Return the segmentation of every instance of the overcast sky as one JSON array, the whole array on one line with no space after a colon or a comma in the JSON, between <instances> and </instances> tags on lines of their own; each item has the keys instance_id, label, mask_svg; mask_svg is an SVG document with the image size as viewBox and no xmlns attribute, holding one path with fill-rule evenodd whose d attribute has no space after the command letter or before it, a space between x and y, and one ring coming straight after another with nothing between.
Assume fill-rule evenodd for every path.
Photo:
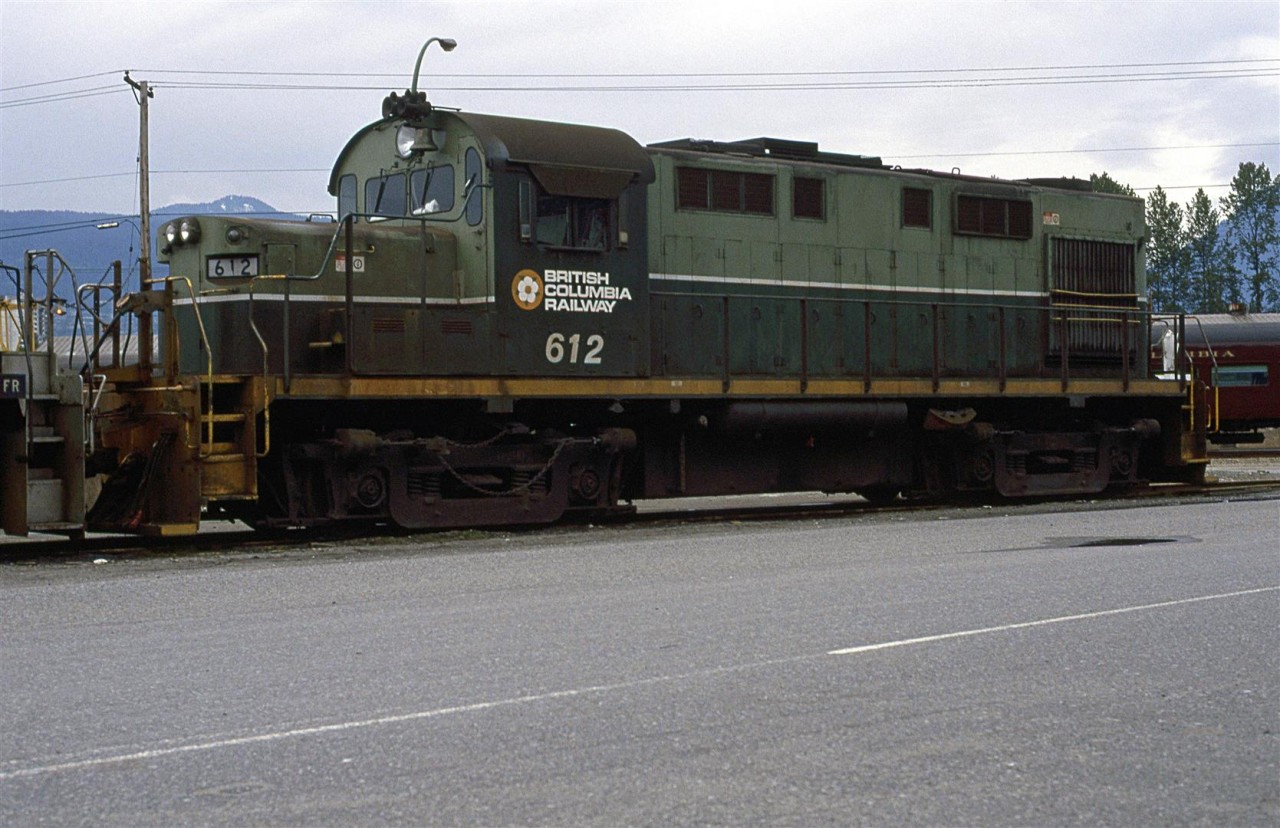
<instances>
[{"instance_id":1,"label":"overcast sky","mask_svg":"<svg viewBox=\"0 0 1280 828\"><path fill-rule=\"evenodd\" d=\"M415 2L180 2L0 0L0 209L71 209L134 215L137 211L138 108L122 72L154 85L150 119L152 206L238 194L259 197L282 211L333 211L327 172L351 133L378 117L385 92L408 87L419 48L431 36L453 37L459 46L448 55L433 45L424 58L420 85L440 107L618 127L644 143L687 137L729 140L762 136L817 141L824 150L880 156L888 163L1002 177L1078 176L1104 171L1139 190L1161 185L1184 204L1199 186L1220 197L1241 161L1261 162L1280 173L1280 0L1209 2L1202 0L979 2L879 2L795 0L788 2L419 0Z\"/></svg>"}]
</instances>

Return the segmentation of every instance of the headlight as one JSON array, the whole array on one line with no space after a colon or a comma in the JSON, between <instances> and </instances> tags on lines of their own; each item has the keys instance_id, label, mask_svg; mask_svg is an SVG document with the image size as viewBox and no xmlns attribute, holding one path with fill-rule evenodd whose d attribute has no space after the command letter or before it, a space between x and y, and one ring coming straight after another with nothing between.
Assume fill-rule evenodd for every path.
<instances>
[{"instance_id":1,"label":"headlight","mask_svg":"<svg viewBox=\"0 0 1280 828\"><path fill-rule=\"evenodd\" d=\"M177 239L177 226L171 223L165 225L162 232L165 239L169 245L173 245Z\"/></svg>"},{"instance_id":2,"label":"headlight","mask_svg":"<svg viewBox=\"0 0 1280 828\"><path fill-rule=\"evenodd\" d=\"M192 244L198 241L200 237L200 230L198 222L194 219L185 219L181 221L178 232L178 236L184 244Z\"/></svg>"},{"instance_id":3,"label":"headlight","mask_svg":"<svg viewBox=\"0 0 1280 828\"><path fill-rule=\"evenodd\" d=\"M444 135L444 130L434 130L429 127L414 127L407 124L399 127L396 134L396 151L400 158L407 159L418 153L427 152L434 152L438 150L436 140Z\"/></svg>"},{"instance_id":4,"label":"headlight","mask_svg":"<svg viewBox=\"0 0 1280 828\"><path fill-rule=\"evenodd\" d=\"M414 127L406 124L399 127L396 134L396 153L403 159L407 159L413 154L414 148L418 135L418 130Z\"/></svg>"}]
</instances>

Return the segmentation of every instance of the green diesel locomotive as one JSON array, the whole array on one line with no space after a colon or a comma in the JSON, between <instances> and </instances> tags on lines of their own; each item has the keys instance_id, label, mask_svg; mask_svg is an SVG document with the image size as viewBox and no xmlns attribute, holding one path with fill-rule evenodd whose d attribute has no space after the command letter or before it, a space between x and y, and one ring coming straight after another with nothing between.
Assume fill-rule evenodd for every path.
<instances>
[{"instance_id":1,"label":"green diesel locomotive","mask_svg":"<svg viewBox=\"0 0 1280 828\"><path fill-rule=\"evenodd\" d=\"M685 139L644 147L619 130L443 110L414 90L385 100L382 117L357 132L338 156L329 184L338 220L298 222L235 215L186 217L163 226L157 247L170 272L120 303L159 344L157 361L108 370L95 407L93 468L107 480L87 520L90 528L193 532L204 515L228 515L258 524L304 526L362 519L418 528L550 522L571 511L612 512L637 499L785 491L857 492L873 500L970 492L1017 496L1073 495L1203 474L1206 441L1195 394L1185 381L1151 376L1145 359L1153 321L1145 300L1143 204L1139 199L1093 193L1078 180L999 180L887 166L878 158L821 152L813 143L766 138L727 142Z\"/></svg>"}]
</instances>

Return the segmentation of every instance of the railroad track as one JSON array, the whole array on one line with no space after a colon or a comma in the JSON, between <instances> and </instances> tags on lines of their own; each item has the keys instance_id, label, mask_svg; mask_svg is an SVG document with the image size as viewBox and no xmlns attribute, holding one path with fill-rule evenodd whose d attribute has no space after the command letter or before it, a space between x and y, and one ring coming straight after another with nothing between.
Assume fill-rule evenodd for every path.
<instances>
[{"instance_id":1,"label":"railroad track","mask_svg":"<svg viewBox=\"0 0 1280 828\"><path fill-rule=\"evenodd\" d=\"M1280 448L1260 448L1228 449L1218 448L1210 451L1209 457L1214 460L1269 458L1280 458Z\"/></svg>"},{"instance_id":2,"label":"railroad track","mask_svg":"<svg viewBox=\"0 0 1280 828\"><path fill-rule=\"evenodd\" d=\"M1086 500L1092 509L1109 504L1117 506L1136 501L1200 497L1232 497L1280 494L1280 478L1265 480L1153 485L1139 489L1071 499L1051 498L1009 500L983 499L936 501L899 500L882 506L855 499L777 504L753 502L749 505L706 506L675 505L614 516L570 519L548 526L471 530L411 531L383 525L300 530L257 530L237 527L202 532L194 536L151 538L115 535L89 535L82 540L56 539L10 539L0 545L0 564L88 563L128 558L182 557L233 551L239 555L291 551L312 547L332 549L345 543L388 543L398 539L429 538L441 543L453 538L481 537L513 532L572 531L574 526L689 524L724 522L762 522L861 515L916 514L947 510L972 510L976 517L996 508L1013 509L1058 504L1068 507Z\"/></svg>"}]
</instances>

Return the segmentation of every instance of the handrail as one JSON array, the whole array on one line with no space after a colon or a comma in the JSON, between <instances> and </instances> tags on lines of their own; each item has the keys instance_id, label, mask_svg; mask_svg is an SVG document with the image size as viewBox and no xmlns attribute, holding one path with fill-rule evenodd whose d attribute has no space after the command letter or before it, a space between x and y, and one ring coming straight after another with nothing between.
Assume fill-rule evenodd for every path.
<instances>
[{"instance_id":1,"label":"handrail","mask_svg":"<svg viewBox=\"0 0 1280 828\"><path fill-rule=\"evenodd\" d=\"M93 342L96 344L92 351L89 351L87 342L82 342L86 349L86 359L97 360L101 342L111 335L113 329L119 322L119 316L113 317L111 321L105 321L99 312L101 304L100 295L103 290L109 291L113 297L113 301L119 298L119 287L115 285L91 284L80 285L76 292L77 314L75 326L81 329L82 341L88 333L80 323L80 311L86 312L93 320L94 324ZM113 351L113 367L118 367L119 357L118 341ZM93 293L95 302L92 308L84 298L86 293Z\"/></svg>"},{"instance_id":2,"label":"handrail","mask_svg":"<svg viewBox=\"0 0 1280 828\"><path fill-rule=\"evenodd\" d=\"M1209 382L1205 385L1206 391L1213 391L1213 403L1206 421L1206 427L1207 433L1217 433L1220 429L1221 416L1219 387L1216 381L1216 376L1219 368L1216 358L1216 354L1212 346L1209 342L1201 320L1198 315L1191 315L1187 318L1194 320L1199 331L1210 361ZM1187 356L1190 362L1192 358L1188 350ZM1191 376L1195 376L1194 369Z\"/></svg>"},{"instance_id":3,"label":"handrail","mask_svg":"<svg viewBox=\"0 0 1280 828\"><path fill-rule=\"evenodd\" d=\"M212 350L203 321L198 299L191 280L184 276L171 276L160 278L149 279L145 282L150 285L163 284L170 287L177 282L181 282L185 284L191 297L193 311L203 345L205 349L207 365L208 399L211 408L213 404L213 368L214 362ZM197 455L202 459L211 455L214 441L214 424L211 416L208 420L208 453L201 453ZM201 451L201 447L187 444L187 448ZM167 356L171 360L176 360L176 354L171 354Z\"/></svg>"},{"instance_id":4,"label":"handrail","mask_svg":"<svg viewBox=\"0 0 1280 828\"><path fill-rule=\"evenodd\" d=\"M36 350L39 344L36 340L35 321L35 309L37 305L41 306L42 316L47 326L45 348L48 356L55 357L54 315L58 315L53 308L56 304L65 307L66 302L56 295L57 284L64 272L69 274L73 292L78 288L74 271L58 252L51 248L41 250L26 250L24 261L25 267L26 301L29 311L26 321L27 328L25 332L30 340L29 350ZM42 256L45 260L48 271L42 273L45 289L43 299L35 299L33 291L34 287L32 277L33 271L38 272L33 263ZM55 271L55 261L60 268Z\"/></svg>"},{"instance_id":5,"label":"handrail","mask_svg":"<svg viewBox=\"0 0 1280 828\"><path fill-rule=\"evenodd\" d=\"M27 371L26 392L25 398L29 411L34 401L34 370L31 351L34 346L27 321L32 311L29 306L31 302L31 283L29 263L23 261L26 268L25 274L17 268L0 263L0 269L12 272L16 291L15 300L19 326L18 337ZM24 417L24 445L30 445L32 434L31 417ZM27 287L24 294L23 284L18 283L20 277Z\"/></svg>"},{"instance_id":6,"label":"handrail","mask_svg":"<svg viewBox=\"0 0 1280 828\"><path fill-rule=\"evenodd\" d=\"M929 300L799 296L765 292L735 294L681 290L650 290L651 299L676 298L702 301L721 319L720 342L717 370L726 392L740 373L732 366L731 301L767 301L792 303L800 309L798 353L801 393L805 393L815 380L811 349L815 334L811 316L825 306L862 308L863 349L861 373L865 392L870 390L876 373L874 356L877 339L873 337L873 306L891 307L902 320L904 310L916 313L930 332L919 331L926 358L908 370L910 375L931 379L936 390L941 386L947 353L948 326L954 324L955 313L983 314L991 336L999 339L990 343L998 363L993 367L1003 392L1007 387L1009 372L1009 338L1012 332L1006 316L1009 310L1038 316L1057 340L1047 355L1053 359L1065 392L1081 375L1072 363L1082 359L1092 366L1093 347L1082 352L1069 334L1074 323L1091 323L1111 332L1098 353L1114 360L1119 379L1128 392L1135 375L1147 377L1146 360L1133 354L1140 340L1133 329L1146 326L1148 339L1157 315L1143 308L1051 305L1015 305L983 301L945 303ZM1039 369L1042 373L1050 366L1042 362Z\"/></svg>"},{"instance_id":7,"label":"handrail","mask_svg":"<svg viewBox=\"0 0 1280 828\"><path fill-rule=\"evenodd\" d=\"M1124 299L1137 301L1140 297L1140 294L1132 293L1092 292L1079 291L1060 288L1049 288L1050 295L1057 294L1075 297L1079 297L1103 299Z\"/></svg>"},{"instance_id":8,"label":"handrail","mask_svg":"<svg viewBox=\"0 0 1280 828\"><path fill-rule=\"evenodd\" d=\"M259 277L250 280L249 291L249 318L250 328L258 342L262 353L263 377L263 419L264 443L262 451L258 453L256 441L254 447L255 457L261 458L266 456L270 449L270 394L268 385L269 369L269 355L268 346L257 325L253 315L254 292L253 284ZM288 352L286 347L284 356L286 364L288 360ZM287 337L288 321L283 325L286 329L285 336ZM273 279L278 277L268 276L263 278ZM286 309L288 303L286 294Z\"/></svg>"},{"instance_id":9,"label":"handrail","mask_svg":"<svg viewBox=\"0 0 1280 828\"><path fill-rule=\"evenodd\" d=\"M107 375L92 373L89 376L89 385L85 392L90 401L88 409L85 413L87 452L91 456L96 450L95 430L92 426L92 418L95 416L107 383ZM93 390L95 380L101 380L96 395Z\"/></svg>"},{"instance_id":10,"label":"handrail","mask_svg":"<svg viewBox=\"0 0 1280 828\"><path fill-rule=\"evenodd\" d=\"M348 222L353 226L356 218L387 218L373 214L352 212L343 215L338 221L332 238L316 273L304 275L290 274L263 274L252 279L278 279L292 281L315 281L323 277L328 266L334 259L341 239ZM425 226L430 219L423 217L405 216L396 218L396 220L415 221ZM348 258L350 254L350 242L347 246Z\"/></svg>"},{"instance_id":11,"label":"handrail","mask_svg":"<svg viewBox=\"0 0 1280 828\"><path fill-rule=\"evenodd\" d=\"M1188 426L1194 430L1197 420L1197 393L1201 384L1207 390L1210 386L1200 382L1197 376L1195 357L1187 346L1186 335L1186 313L1164 315L1152 314L1151 322L1153 327L1157 324L1164 327L1165 331L1161 338L1166 334L1171 334L1174 342L1174 356L1173 372L1180 385L1187 393ZM1206 423L1206 433L1210 429L1218 401L1215 391L1214 403L1210 408L1210 413ZM1209 347L1210 357L1216 368L1216 358Z\"/></svg>"}]
</instances>

